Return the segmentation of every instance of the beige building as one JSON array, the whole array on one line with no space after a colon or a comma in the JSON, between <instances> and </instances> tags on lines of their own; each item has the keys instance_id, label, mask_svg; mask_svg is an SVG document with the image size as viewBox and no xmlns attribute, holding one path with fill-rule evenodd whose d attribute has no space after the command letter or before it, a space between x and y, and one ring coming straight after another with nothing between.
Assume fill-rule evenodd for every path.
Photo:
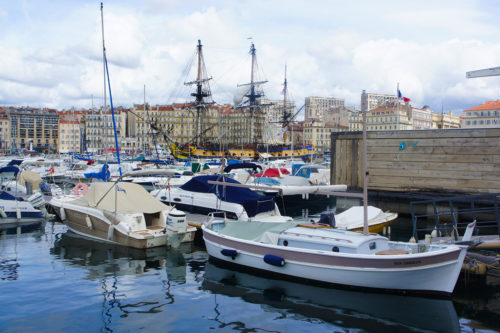
<instances>
[{"instance_id":1,"label":"beige building","mask_svg":"<svg viewBox=\"0 0 500 333\"><path fill-rule=\"evenodd\" d=\"M361 96L361 111L368 111L380 107L389 107L394 106L398 103L398 99L396 95L379 94L371 93L367 93L363 89Z\"/></svg>"},{"instance_id":2,"label":"beige building","mask_svg":"<svg viewBox=\"0 0 500 333\"><path fill-rule=\"evenodd\" d=\"M305 97L305 121L318 120L323 122L328 118L330 113L332 113L334 109L345 106L345 100L343 99L322 97Z\"/></svg>"},{"instance_id":3,"label":"beige building","mask_svg":"<svg viewBox=\"0 0 500 333\"><path fill-rule=\"evenodd\" d=\"M9 115L5 112L5 109L1 108L0 109L0 151L4 153L5 153L9 151L11 146L11 123Z\"/></svg>"},{"instance_id":4,"label":"beige building","mask_svg":"<svg viewBox=\"0 0 500 333\"><path fill-rule=\"evenodd\" d=\"M80 124L78 120L68 120L60 119L59 124L58 153L81 153L81 139Z\"/></svg>"},{"instance_id":5,"label":"beige building","mask_svg":"<svg viewBox=\"0 0 500 333\"><path fill-rule=\"evenodd\" d=\"M500 101L496 100L497 101L489 101L477 106L463 111L463 116L461 122L461 128L496 128L500 127Z\"/></svg>"},{"instance_id":6,"label":"beige building","mask_svg":"<svg viewBox=\"0 0 500 333\"><path fill-rule=\"evenodd\" d=\"M436 113L432 113L432 128L435 129L443 129L456 128L460 128L461 124L460 123L460 117L458 116L454 116L452 111L447 112L449 113L442 113L440 114Z\"/></svg>"},{"instance_id":7,"label":"beige building","mask_svg":"<svg viewBox=\"0 0 500 333\"><path fill-rule=\"evenodd\" d=\"M408 105L400 105L402 106L390 107L379 107L368 111L366 116L367 122L367 130L370 131L395 130L409 130L413 128L411 116L411 107Z\"/></svg>"},{"instance_id":8,"label":"beige building","mask_svg":"<svg viewBox=\"0 0 500 333\"><path fill-rule=\"evenodd\" d=\"M312 120L310 121L303 121L303 139L304 144L313 144L318 152L325 152L330 150L330 137L331 132L342 131L346 131L349 127L341 127L331 124L327 124L321 121Z\"/></svg>"},{"instance_id":9,"label":"beige building","mask_svg":"<svg viewBox=\"0 0 500 333\"><path fill-rule=\"evenodd\" d=\"M11 145L9 150L14 151L25 150L33 150L39 152L57 152L58 139L59 117L56 110L52 109L42 109L26 107L11 107L6 109L11 121L10 123Z\"/></svg>"}]
</instances>

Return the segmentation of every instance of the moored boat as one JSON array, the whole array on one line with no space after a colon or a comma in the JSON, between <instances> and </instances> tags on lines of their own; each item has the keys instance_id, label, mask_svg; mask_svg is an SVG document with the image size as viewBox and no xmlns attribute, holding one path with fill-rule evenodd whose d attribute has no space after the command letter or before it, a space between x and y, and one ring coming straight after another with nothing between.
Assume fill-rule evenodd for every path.
<instances>
[{"instance_id":1,"label":"moored boat","mask_svg":"<svg viewBox=\"0 0 500 333\"><path fill-rule=\"evenodd\" d=\"M275 273L284 276L340 285L398 291L407 291L449 294L453 292L466 252L466 247L454 245L440 245L393 242L384 237L374 234L364 234L331 228L311 228L295 222L281 223L254 223L214 221L202 226L203 236L208 253L212 257L229 263Z\"/></svg>"},{"instance_id":2,"label":"moored boat","mask_svg":"<svg viewBox=\"0 0 500 333\"><path fill-rule=\"evenodd\" d=\"M84 195L66 195L52 198L49 204L61 220L75 233L91 238L111 243L138 248L146 248L169 245L175 247L187 237L192 240L196 229L187 225L185 213L164 204L155 199L141 186L133 183L119 182L104 182L100 183L93 183Z\"/></svg>"}]
</instances>

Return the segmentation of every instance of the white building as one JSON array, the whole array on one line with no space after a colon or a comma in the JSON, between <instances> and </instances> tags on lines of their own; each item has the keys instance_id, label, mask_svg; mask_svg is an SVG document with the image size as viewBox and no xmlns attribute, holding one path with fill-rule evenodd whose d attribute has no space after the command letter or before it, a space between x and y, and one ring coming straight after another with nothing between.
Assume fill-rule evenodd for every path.
<instances>
[{"instance_id":1,"label":"white building","mask_svg":"<svg viewBox=\"0 0 500 333\"><path fill-rule=\"evenodd\" d=\"M345 100L343 99L322 97L305 97L305 121L309 121L313 120L325 121L325 117L328 117L328 114L332 113L334 109L345 106Z\"/></svg>"}]
</instances>

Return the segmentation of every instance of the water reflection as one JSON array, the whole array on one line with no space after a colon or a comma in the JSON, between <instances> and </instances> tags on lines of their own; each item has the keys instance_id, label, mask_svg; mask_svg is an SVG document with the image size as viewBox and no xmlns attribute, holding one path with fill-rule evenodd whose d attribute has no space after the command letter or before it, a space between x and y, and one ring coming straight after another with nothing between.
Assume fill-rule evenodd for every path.
<instances>
[{"instance_id":1,"label":"water reflection","mask_svg":"<svg viewBox=\"0 0 500 333\"><path fill-rule=\"evenodd\" d=\"M146 249L137 249L121 246L108 244L83 238L71 232L57 235L53 248L49 251L53 254L73 265L84 266L88 271L88 278L92 280L110 276L114 277L118 276L139 274L153 270L165 269L168 277L168 281L179 283L185 283L186 275L186 262L182 253L182 248L176 249L161 247Z\"/></svg>"},{"instance_id":2,"label":"water reflection","mask_svg":"<svg viewBox=\"0 0 500 333\"><path fill-rule=\"evenodd\" d=\"M219 321L219 327L233 326L237 323L226 323L220 322L221 310L217 302L217 295L223 295L240 298L249 303L260 304L264 311L281 313L283 317L290 316L302 318L307 321L313 318L347 329L355 328L372 332L403 331L422 331L456 332L460 331L460 326L457 314L451 300L426 298L374 293L319 287L287 281L270 279L228 268L218 263L208 262L205 271L205 278L202 284L202 288L216 294L214 310L216 314L214 320ZM244 322L239 324L245 326Z\"/></svg>"},{"instance_id":3,"label":"water reflection","mask_svg":"<svg viewBox=\"0 0 500 333\"><path fill-rule=\"evenodd\" d=\"M97 282L100 286L100 292L102 296L102 308L101 312L102 326L101 331L112 332L112 326L132 314L152 314L162 312L164 306L175 303L175 296L172 290L174 286L186 284L186 261L182 252L190 252L187 248L174 249L163 247L142 250L112 245L83 238L70 232L58 235L50 252L67 265L83 267L87 271L85 279ZM155 293L160 297L144 297L148 292ZM157 294L158 289L162 289L162 294Z\"/></svg>"}]
</instances>

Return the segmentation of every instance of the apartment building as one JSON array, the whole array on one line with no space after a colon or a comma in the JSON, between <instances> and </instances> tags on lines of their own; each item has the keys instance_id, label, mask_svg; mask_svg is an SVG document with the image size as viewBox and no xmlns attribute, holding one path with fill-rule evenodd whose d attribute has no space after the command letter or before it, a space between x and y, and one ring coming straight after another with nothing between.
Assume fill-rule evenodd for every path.
<instances>
[{"instance_id":1,"label":"apartment building","mask_svg":"<svg viewBox=\"0 0 500 333\"><path fill-rule=\"evenodd\" d=\"M305 114L304 121L318 120L324 122L327 117L332 113L334 109L345 106L345 100L337 98L317 97L305 97Z\"/></svg>"},{"instance_id":2,"label":"apartment building","mask_svg":"<svg viewBox=\"0 0 500 333\"><path fill-rule=\"evenodd\" d=\"M363 89L361 96L361 111L368 111L380 107L388 107L395 106L398 102L398 97L395 95L368 93Z\"/></svg>"},{"instance_id":3,"label":"apartment building","mask_svg":"<svg viewBox=\"0 0 500 333\"><path fill-rule=\"evenodd\" d=\"M10 120L10 133L11 135L10 150L14 151L26 149L41 152L56 152L58 143L59 133L59 116L56 110L52 109L42 109L26 107L10 107L5 110L9 114Z\"/></svg>"},{"instance_id":4,"label":"apartment building","mask_svg":"<svg viewBox=\"0 0 500 333\"><path fill-rule=\"evenodd\" d=\"M478 106L465 110L464 110L462 119L461 120L461 128L485 128L500 127L500 101L496 100L497 101L488 101Z\"/></svg>"}]
</instances>

